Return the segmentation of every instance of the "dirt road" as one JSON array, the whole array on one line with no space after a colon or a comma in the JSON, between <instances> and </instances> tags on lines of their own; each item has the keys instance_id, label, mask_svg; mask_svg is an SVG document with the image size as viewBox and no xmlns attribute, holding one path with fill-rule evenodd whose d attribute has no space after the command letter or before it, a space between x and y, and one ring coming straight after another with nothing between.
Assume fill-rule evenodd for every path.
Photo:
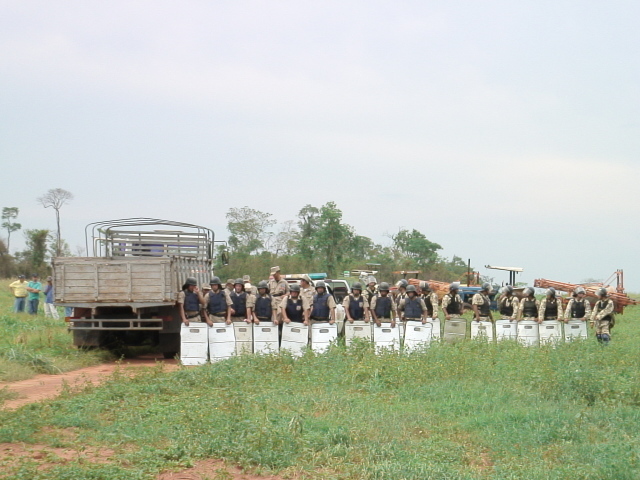
<instances>
[{"instance_id":1,"label":"dirt road","mask_svg":"<svg viewBox=\"0 0 640 480\"><path fill-rule=\"evenodd\" d=\"M180 368L175 359L166 360L159 356L148 355L132 359L89 367L57 375L38 375L30 379L16 382L0 382L0 389L7 388L9 392L15 392L19 397L5 401L0 408L12 410L27 404L47 399L54 398L60 394L64 384L72 388L88 383L96 385L111 374L118 368L125 372L130 371L132 372L141 367L155 367L159 362L163 362L165 370L170 371Z\"/></svg>"}]
</instances>

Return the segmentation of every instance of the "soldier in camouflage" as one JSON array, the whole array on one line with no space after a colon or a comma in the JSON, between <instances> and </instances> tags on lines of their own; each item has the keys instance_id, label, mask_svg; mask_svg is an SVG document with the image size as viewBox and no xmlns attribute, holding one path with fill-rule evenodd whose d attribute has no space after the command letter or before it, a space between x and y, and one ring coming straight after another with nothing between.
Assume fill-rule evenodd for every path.
<instances>
[{"instance_id":1,"label":"soldier in camouflage","mask_svg":"<svg viewBox=\"0 0 640 480\"><path fill-rule=\"evenodd\" d=\"M615 321L614 314L614 302L608 296L607 290L604 288L600 288L597 292L599 300L595 303L591 317L590 326L595 327L596 331L596 337L600 343L608 344L610 340L610 330L613 326Z\"/></svg>"},{"instance_id":2,"label":"soldier in camouflage","mask_svg":"<svg viewBox=\"0 0 640 480\"><path fill-rule=\"evenodd\" d=\"M569 320L574 319L584 321L588 318L590 318L592 309L590 303L586 298L586 291L584 287L578 286L573 293L573 298L569 300L564 313L564 320L566 324Z\"/></svg>"}]
</instances>

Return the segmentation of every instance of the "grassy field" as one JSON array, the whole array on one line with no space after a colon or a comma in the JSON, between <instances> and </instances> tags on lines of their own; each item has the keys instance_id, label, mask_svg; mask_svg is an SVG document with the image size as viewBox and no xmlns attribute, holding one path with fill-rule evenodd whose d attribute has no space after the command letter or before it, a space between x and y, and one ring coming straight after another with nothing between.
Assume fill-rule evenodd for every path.
<instances>
[{"instance_id":1,"label":"grassy field","mask_svg":"<svg viewBox=\"0 0 640 480\"><path fill-rule=\"evenodd\" d=\"M39 315L33 316L25 314L18 315L13 313L13 297L7 288L0 288L0 381L13 381L26 379L40 373L54 374L100 363L112 356L105 352L81 352L71 345L70 336L63 318L56 320L45 318L42 309L42 299ZM0 284L6 287L12 280L0 280ZM0 401L3 394L0 389Z\"/></svg>"},{"instance_id":2,"label":"grassy field","mask_svg":"<svg viewBox=\"0 0 640 480\"><path fill-rule=\"evenodd\" d=\"M0 461L0 479L150 479L166 468L182 469L203 458L223 458L258 472L278 472L285 478L344 479L640 479L640 340L637 336L640 307L632 307L618 321L610 346L600 347L594 339L555 347L525 348L510 342L493 345L470 341L454 345L434 345L426 351L407 355L375 355L369 345L358 344L349 350L339 346L319 357L310 352L297 361L285 355L239 357L213 365L185 368L168 374L159 367L131 378L117 374L100 387L87 387L81 392L66 392L58 400L26 406L16 412L0 412L0 442L23 443L24 455ZM211 472L211 479L227 478L226 474Z\"/></svg>"}]
</instances>

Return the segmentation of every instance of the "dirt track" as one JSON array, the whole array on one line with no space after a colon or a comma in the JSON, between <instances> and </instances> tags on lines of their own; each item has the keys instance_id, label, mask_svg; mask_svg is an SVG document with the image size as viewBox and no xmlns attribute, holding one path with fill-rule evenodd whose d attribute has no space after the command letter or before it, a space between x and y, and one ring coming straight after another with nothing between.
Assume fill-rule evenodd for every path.
<instances>
[{"instance_id":1,"label":"dirt track","mask_svg":"<svg viewBox=\"0 0 640 480\"><path fill-rule=\"evenodd\" d=\"M150 355L132 359L128 359L121 362L108 363L81 369L57 375L38 375L30 379L16 382L0 382L0 389L7 387L8 391L17 393L18 398L5 401L1 408L12 410L27 404L37 402L42 400L54 398L60 394L64 384L72 388L88 383L96 385L119 368L126 372L128 370L133 371L141 367L154 367L159 362L163 362L167 371L175 370L179 367L175 359L166 360L161 357Z\"/></svg>"}]
</instances>

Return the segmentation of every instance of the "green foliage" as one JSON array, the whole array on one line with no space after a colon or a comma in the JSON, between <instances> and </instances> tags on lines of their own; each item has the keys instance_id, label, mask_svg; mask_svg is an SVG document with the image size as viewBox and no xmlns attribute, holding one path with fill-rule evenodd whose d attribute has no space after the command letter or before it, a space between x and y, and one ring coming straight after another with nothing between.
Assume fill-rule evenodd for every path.
<instances>
[{"instance_id":1,"label":"green foliage","mask_svg":"<svg viewBox=\"0 0 640 480\"><path fill-rule=\"evenodd\" d=\"M7 251L10 251L10 239L11 233L18 230L22 228L22 224L15 222L15 220L19 213L19 207L3 207L1 217L4 221L1 227L7 230L7 242L6 247Z\"/></svg>"},{"instance_id":2,"label":"green foliage","mask_svg":"<svg viewBox=\"0 0 640 480\"><path fill-rule=\"evenodd\" d=\"M269 235L268 229L273 226L276 222L270 213L265 213L245 206L241 208L231 208L226 215L228 222L227 228L230 234L228 242L233 251L242 254L250 254L258 251L264 248L266 240Z\"/></svg>"},{"instance_id":3,"label":"green foliage","mask_svg":"<svg viewBox=\"0 0 640 480\"><path fill-rule=\"evenodd\" d=\"M185 468L204 458L222 458L258 473L280 473L284 478L331 479L493 479L564 480L637 479L640 475L640 393L637 378L637 353L640 343L633 324L640 319L640 308L631 306L621 318L609 347L601 347L592 336L586 341L529 349L511 341L494 344L478 341L432 345L429 349L405 355L390 352L376 355L370 345L361 342L348 349L338 345L320 356L309 351L299 360L286 355L244 356L209 365L166 373L159 368L130 377L117 373L104 386L79 393L67 392L60 399L22 408L18 411L0 413L0 442L21 442L93 451L108 448L114 452L103 462L70 462L48 459L49 469L39 468L39 462L26 456L5 468L0 478L74 478L153 479L160 470Z\"/></svg>"},{"instance_id":4,"label":"green foliage","mask_svg":"<svg viewBox=\"0 0 640 480\"><path fill-rule=\"evenodd\" d=\"M423 268L434 263L437 258L437 250L443 249L440 245L432 242L427 239L424 234L414 229L410 232L406 229L402 229L392 237L395 247L406 256L414 260L416 267Z\"/></svg>"},{"instance_id":5,"label":"green foliage","mask_svg":"<svg viewBox=\"0 0 640 480\"><path fill-rule=\"evenodd\" d=\"M47 274L47 267L44 261L48 258L47 245L51 238L49 230L43 229L28 229L25 231L26 249L22 252L16 255L20 263L19 267L23 270L42 275Z\"/></svg>"}]
</instances>

